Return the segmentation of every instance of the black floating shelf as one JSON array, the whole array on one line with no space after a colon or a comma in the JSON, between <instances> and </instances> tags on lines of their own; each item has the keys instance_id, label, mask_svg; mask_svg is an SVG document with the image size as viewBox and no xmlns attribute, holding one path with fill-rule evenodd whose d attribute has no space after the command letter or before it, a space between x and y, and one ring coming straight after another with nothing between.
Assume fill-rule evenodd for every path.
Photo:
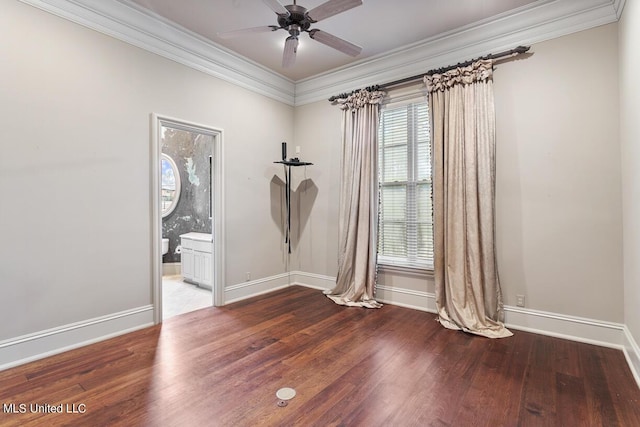
<instances>
[{"instance_id":1,"label":"black floating shelf","mask_svg":"<svg viewBox=\"0 0 640 427\"><path fill-rule=\"evenodd\" d=\"M297 161L289 160L290 161L284 160L280 161L276 161L273 163L285 164L283 165L292 166L302 166L313 165L313 163Z\"/></svg>"}]
</instances>

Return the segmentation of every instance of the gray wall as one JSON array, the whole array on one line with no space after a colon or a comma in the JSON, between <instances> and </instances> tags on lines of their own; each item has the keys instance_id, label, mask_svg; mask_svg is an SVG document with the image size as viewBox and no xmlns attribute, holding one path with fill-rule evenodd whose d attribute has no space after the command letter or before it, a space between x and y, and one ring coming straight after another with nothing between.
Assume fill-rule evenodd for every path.
<instances>
[{"instance_id":1,"label":"gray wall","mask_svg":"<svg viewBox=\"0 0 640 427\"><path fill-rule=\"evenodd\" d=\"M531 46L532 57L498 65L495 75L495 94L497 125L497 184L496 207L498 260L506 304L515 305L517 294L525 294L528 308L614 322L623 322L622 243L622 205L620 164L617 24L610 24Z\"/></svg>"},{"instance_id":2,"label":"gray wall","mask_svg":"<svg viewBox=\"0 0 640 427\"><path fill-rule=\"evenodd\" d=\"M270 180L280 169L271 163L278 154L280 141L291 140L293 132L293 107L238 87L16 1L3 2L0 17L0 95L0 121L2 152L0 159L0 193L3 199L0 214L0 277L0 341L151 304L151 164L150 113L155 113L223 129L226 235L225 286L242 283L248 270L257 279L285 272L280 231L270 218ZM246 117L252 117L251 126L247 126Z\"/></svg>"},{"instance_id":3,"label":"gray wall","mask_svg":"<svg viewBox=\"0 0 640 427\"><path fill-rule=\"evenodd\" d=\"M638 54L640 47L640 6L637 1L627 1L620 24L619 40L620 44L620 73L622 164L623 213L625 322L636 342L640 344L640 180L640 122L637 115L640 110L640 58Z\"/></svg>"},{"instance_id":4,"label":"gray wall","mask_svg":"<svg viewBox=\"0 0 640 427\"><path fill-rule=\"evenodd\" d=\"M532 45L530 57L497 65L494 82L497 120L497 237L499 270L506 304L516 305L516 294L525 294L528 308L616 322L623 322L622 248L620 150L618 132L617 23ZM337 269L337 226L340 138L340 109L324 101L295 108L295 140L300 142L305 157L322 166L309 169L308 174L320 190L309 223L303 232L294 264L295 269L313 273L335 276ZM426 292L434 292L433 280L415 275L382 272L378 282L386 286Z\"/></svg>"}]
</instances>

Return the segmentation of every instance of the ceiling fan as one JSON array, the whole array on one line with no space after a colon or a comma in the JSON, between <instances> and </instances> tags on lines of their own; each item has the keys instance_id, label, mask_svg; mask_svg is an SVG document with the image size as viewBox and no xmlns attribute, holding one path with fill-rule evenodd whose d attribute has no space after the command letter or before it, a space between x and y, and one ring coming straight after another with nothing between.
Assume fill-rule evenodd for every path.
<instances>
[{"instance_id":1,"label":"ceiling fan","mask_svg":"<svg viewBox=\"0 0 640 427\"><path fill-rule=\"evenodd\" d=\"M277 14L277 25L271 25L231 31L217 34L222 38L230 38L249 34L275 31L282 29L290 33L285 42L282 64L283 68L290 68L295 62L296 54L299 41L298 37L303 32L308 32L310 38L351 56L356 56L362 52L361 47L319 29L310 29L311 25L315 23L355 7L362 5L362 0L329 0L310 10L296 4L296 0L292 5L283 6L278 0L263 0L263 2Z\"/></svg>"}]
</instances>

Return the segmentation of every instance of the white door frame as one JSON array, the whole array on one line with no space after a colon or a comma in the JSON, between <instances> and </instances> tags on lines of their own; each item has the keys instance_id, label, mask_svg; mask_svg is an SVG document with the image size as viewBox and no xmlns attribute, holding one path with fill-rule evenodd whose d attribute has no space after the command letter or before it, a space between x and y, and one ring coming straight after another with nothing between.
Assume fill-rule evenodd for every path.
<instances>
[{"instance_id":1,"label":"white door frame","mask_svg":"<svg viewBox=\"0 0 640 427\"><path fill-rule=\"evenodd\" d=\"M223 141L223 133L222 129L186 121L153 113L151 117L151 165L150 169L152 186L151 191L152 233L151 246L152 268L152 295L154 310L154 324L162 323L162 254L161 250L162 222L160 199L161 172L160 167L161 157L161 137L160 130L163 126L213 136L213 163L212 180L211 185L213 209L212 227L213 243L213 250L211 263L212 291L212 303L215 307L224 305L224 256L225 252L224 201Z\"/></svg>"}]
</instances>

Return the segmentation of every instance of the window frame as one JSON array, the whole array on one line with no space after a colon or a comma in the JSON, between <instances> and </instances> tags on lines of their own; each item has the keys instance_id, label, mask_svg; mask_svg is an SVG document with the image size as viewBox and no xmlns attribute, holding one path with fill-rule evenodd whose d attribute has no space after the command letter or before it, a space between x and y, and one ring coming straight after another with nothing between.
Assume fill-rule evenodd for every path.
<instances>
[{"instance_id":1,"label":"window frame","mask_svg":"<svg viewBox=\"0 0 640 427\"><path fill-rule=\"evenodd\" d=\"M430 175L424 180L417 180L417 165L413 157L417 155L418 145L414 138L414 131L418 125L407 123L407 133L408 137L407 144L411 146L407 151L407 175L405 180L383 183L384 156L381 155L383 139L379 138L377 147L378 165L377 181L380 200L379 205L380 209L378 225L378 235L377 242L380 242L382 222L382 191L383 187L400 186L405 187L406 207L414 203L415 209L415 224L408 220L409 213L405 213L405 219L401 222L406 225L406 232L405 241L409 252L409 245L413 246L414 253L417 257L418 223L418 189L420 184L426 184L430 185L431 211L431 237L433 246L433 172L431 168L432 160L432 154L429 148L429 167ZM410 255L404 259L381 255L379 245L376 249L377 255L377 262L380 269L387 272L406 272L429 275L433 273L434 254L425 262L416 262L409 259ZM383 118L384 111L403 107L411 104L428 103L427 92L423 88L417 89L400 91L391 94L386 97L380 108L379 136L382 132ZM429 145L431 142L431 131L429 123ZM410 238L410 227L413 227L413 231ZM430 121L430 111L427 115Z\"/></svg>"}]
</instances>

